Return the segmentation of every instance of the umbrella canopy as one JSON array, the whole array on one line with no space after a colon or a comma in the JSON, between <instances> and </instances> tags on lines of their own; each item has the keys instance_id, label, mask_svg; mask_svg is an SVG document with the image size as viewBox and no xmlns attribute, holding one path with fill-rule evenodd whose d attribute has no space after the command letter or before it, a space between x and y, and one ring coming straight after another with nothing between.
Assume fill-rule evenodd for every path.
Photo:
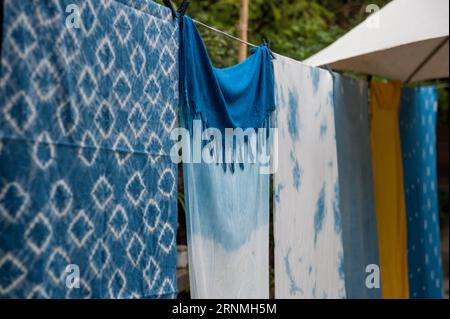
<instances>
[{"instance_id":1,"label":"umbrella canopy","mask_svg":"<svg viewBox=\"0 0 450 319\"><path fill-rule=\"evenodd\" d=\"M449 0L394 0L381 9L370 16L364 21L328 47L304 61L307 64L314 66L328 65L334 69L339 70L353 71L382 76L394 80L405 82L444 78L449 77Z\"/></svg>"}]
</instances>

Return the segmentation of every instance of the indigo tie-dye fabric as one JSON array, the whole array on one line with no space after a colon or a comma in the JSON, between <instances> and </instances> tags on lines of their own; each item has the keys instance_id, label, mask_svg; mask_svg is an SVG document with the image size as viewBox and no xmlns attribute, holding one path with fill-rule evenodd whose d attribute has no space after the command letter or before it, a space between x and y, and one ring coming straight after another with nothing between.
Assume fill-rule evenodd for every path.
<instances>
[{"instance_id":1,"label":"indigo tie-dye fabric","mask_svg":"<svg viewBox=\"0 0 450 319\"><path fill-rule=\"evenodd\" d=\"M178 80L178 27L168 9L149 1L63 0L18 1L5 0L1 63L0 126L0 298L96 298L171 297L176 291L176 199L177 167L168 156L170 147L169 132L177 126ZM66 26L66 6L76 4L81 14L79 29ZM79 266L79 288L71 286L66 270L68 264Z\"/></svg>"},{"instance_id":2,"label":"indigo tie-dye fabric","mask_svg":"<svg viewBox=\"0 0 450 319\"><path fill-rule=\"evenodd\" d=\"M402 91L400 117L400 127L403 161L405 196L407 220L408 263L409 281L410 298L443 298L443 283L440 242L439 214L437 188L436 161L436 138L435 134L438 97L436 87L428 87L404 88Z\"/></svg>"},{"instance_id":3,"label":"indigo tie-dye fabric","mask_svg":"<svg viewBox=\"0 0 450 319\"><path fill-rule=\"evenodd\" d=\"M236 157L230 162L225 163L225 153L230 151L234 155L244 148L249 150L250 140L238 143L237 138L232 145L224 142L225 136L218 136L225 129L243 128L240 123L250 123L256 119L249 118L255 115L247 110L252 107L261 107L264 115L266 110L274 106L273 75L271 63L265 65L263 55L269 54L267 48L259 47L247 60L233 67L206 72L214 84L214 91L207 87L195 89L185 84L195 80L186 69L181 71L186 77L181 79L181 90L184 94L181 103L183 125L189 133L188 142L183 145L183 161L184 185L187 213L187 229L189 262L190 290L192 298L269 298L269 175L263 172L260 162L245 161L240 164ZM199 63L197 72L210 69L211 64L201 38L184 33L198 33L194 26L186 16L186 22L182 37L191 41L182 48L182 66ZM195 162L196 151L199 146L214 158L208 164L203 156L202 161ZM211 101L222 101L222 103L203 104L201 112L195 107L205 103L198 94L200 89L207 90L202 95L211 97ZM264 98L248 88L247 83L267 93ZM258 147L269 142L265 132L258 139ZM272 76L268 79L260 76L258 70L264 69ZM261 122L255 121L255 129L267 122L267 118L261 118ZM205 114L221 114L206 121ZM237 121L223 120L229 115ZM238 109L242 111L237 117L232 116ZM206 148L214 142L216 148ZM217 135L209 136L214 128ZM186 153L191 153L191 158L186 158ZM196 144L202 137L203 143ZM191 52L197 52L199 59Z\"/></svg>"},{"instance_id":4,"label":"indigo tie-dye fabric","mask_svg":"<svg viewBox=\"0 0 450 319\"><path fill-rule=\"evenodd\" d=\"M376 224L373 183L368 112L368 93L367 82L354 79L334 73L334 98L336 133L340 194L340 207L342 218L343 240L345 264L345 279L347 298L381 298L380 280L374 288L374 282L369 281L369 286L366 285L366 280L372 272L372 267L379 267L377 228ZM369 272L365 272L369 265Z\"/></svg>"},{"instance_id":5,"label":"indigo tie-dye fabric","mask_svg":"<svg viewBox=\"0 0 450 319\"><path fill-rule=\"evenodd\" d=\"M279 137L278 168L274 177L275 197L274 201L275 269L275 298L345 298L345 275L339 195L338 168L336 149L333 97L333 81L330 72L310 67L284 57L276 56L274 63L276 90L276 102L278 109L278 133Z\"/></svg>"}]
</instances>

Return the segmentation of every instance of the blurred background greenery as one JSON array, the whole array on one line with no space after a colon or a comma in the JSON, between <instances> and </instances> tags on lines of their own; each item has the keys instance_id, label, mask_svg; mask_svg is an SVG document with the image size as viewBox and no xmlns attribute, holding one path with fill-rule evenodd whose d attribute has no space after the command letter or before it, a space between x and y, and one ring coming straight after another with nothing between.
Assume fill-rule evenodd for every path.
<instances>
[{"instance_id":1,"label":"blurred background greenery","mask_svg":"<svg viewBox=\"0 0 450 319\"><path fill-rule=\"evenodd\" d=\"M271 49L275 52L301 61L318 52L335 41L369 16L366 10L367 5L376 4L381 8L391 0L253 0L249 0L248 40L254 44L261 44L265 40L269 42ZM186 14L193 18L237 37L239 36L239 28L240 0L190 0L190 4ZM238 42L199 25L199 31L208 50L209 55L214 65L218 67L229 66L238 63ZM440 108L439 121L448 123L448 89L445 87L440 89ZM183 0L173 0L172 2L177 8ZM155 0L162 4L163 0Z\"/></svg>"},{"instance_id":2,"label":"blurred background greenery","mask_svg":"<svg viewBox=\"0 0 450 319\"><path fill-rule=\"evenodd\" d=\"M250 43L261 44L265 38L269 43L273 51L293 58L298 60L302 60L319 51L323 48L332 43L339 37L365 19L368 15L365 10L367 4L376 4L382 7L390 0L319 0L315 1L307 0L250 0L249 9L248 37ZM191 0L187 13L191 17L235 36L239 35L238 25L240 6L240 0ZM198 27L214 64L219 67L232 65L237 62L238 52L238 43L221 35L202 27ZM181 5L182 0L176 0L172 2L176 5Z\"/></svg>"}]
</instances>

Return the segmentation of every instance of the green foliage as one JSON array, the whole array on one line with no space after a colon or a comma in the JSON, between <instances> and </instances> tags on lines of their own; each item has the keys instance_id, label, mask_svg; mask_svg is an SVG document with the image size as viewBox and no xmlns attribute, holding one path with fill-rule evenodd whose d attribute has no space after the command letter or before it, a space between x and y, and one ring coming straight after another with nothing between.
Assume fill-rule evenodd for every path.
<instances>
[{"instance_id":1,"label":"green foliage","mask_svg":"<svg viewBox=\"0 0 450 319\"><path fill-rule=\"evenodd\" d=\"M436 85L441 87L438 90L439 104L438 119L438 123L447 123L448 125L449 119L449 98L448 81L438 81ZM445 85L445 87L441 86Z\"/></svg>"},{"instance_id":2,"label":"green foliage","mask_svg":"<svg viewBox=\"0 0 450 319\"><path fill-rule=\"evenodd\" d=\"M249 0L249 30L248 35L250 43L259 44L266 40L270 43L271 49L275 52L301 61L314 54L335 41L362 21L369 15L366 11L367 4L376 4L381 8L391 0ZM235 36L239 36L238 24L239 20L240 0L191 0L187 13L191 17ZM200 32L207 48L211 59L217 67L229 66L237 63L238 50L239 44L238 42L201 26L197 26ZM439 93L439 108L440 112L439 121L448 123L448 90L442 88ZM182 0L173 0L175 6L181 4ZM156 1L162 4L162 0Z\"/></svg>"},{"instance_id":3,"label":"green foliage","mask_svg":"<svg viewBox=\"0 0 450 319\"><path fill-rule=\"evenodd\" d=\"M338 38L368 16L364 9L368 3L375 3L381 7L390 0L275 0L271 1L263 0L249 0L249 29L248 36L251 43L260 44L266 39L269 43L273 51L293 58L298 60L302 60L319 51L323 48L332 43ZM239 37L238 27L240 6L240 0L192 0L187 13L191 17L231 34ZM200 26L198 28L208 49L209 54L214 64L219 67L234 65L237 61L239 43L224 36ZM181 0L173 1L176 5L180 4Z\"/></svg>"}]
</instances>

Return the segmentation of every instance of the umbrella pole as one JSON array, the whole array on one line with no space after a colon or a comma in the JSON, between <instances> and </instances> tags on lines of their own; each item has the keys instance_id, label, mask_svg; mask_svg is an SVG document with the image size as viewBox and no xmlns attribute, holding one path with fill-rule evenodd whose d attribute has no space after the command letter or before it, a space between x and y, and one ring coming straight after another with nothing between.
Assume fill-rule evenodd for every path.
<instances>
[{"instance_id":1,"label":"umbrella pole","mask_svg":"<svg viewBox=\"0 0 450 319\"><path fill-rule=\"evenodd\" d=\"M427 63L448 41L449 39L448 35L423 61L419 65L406 80L405 82L410 82L414 77Z\"/></svg>"}]
</instances>

